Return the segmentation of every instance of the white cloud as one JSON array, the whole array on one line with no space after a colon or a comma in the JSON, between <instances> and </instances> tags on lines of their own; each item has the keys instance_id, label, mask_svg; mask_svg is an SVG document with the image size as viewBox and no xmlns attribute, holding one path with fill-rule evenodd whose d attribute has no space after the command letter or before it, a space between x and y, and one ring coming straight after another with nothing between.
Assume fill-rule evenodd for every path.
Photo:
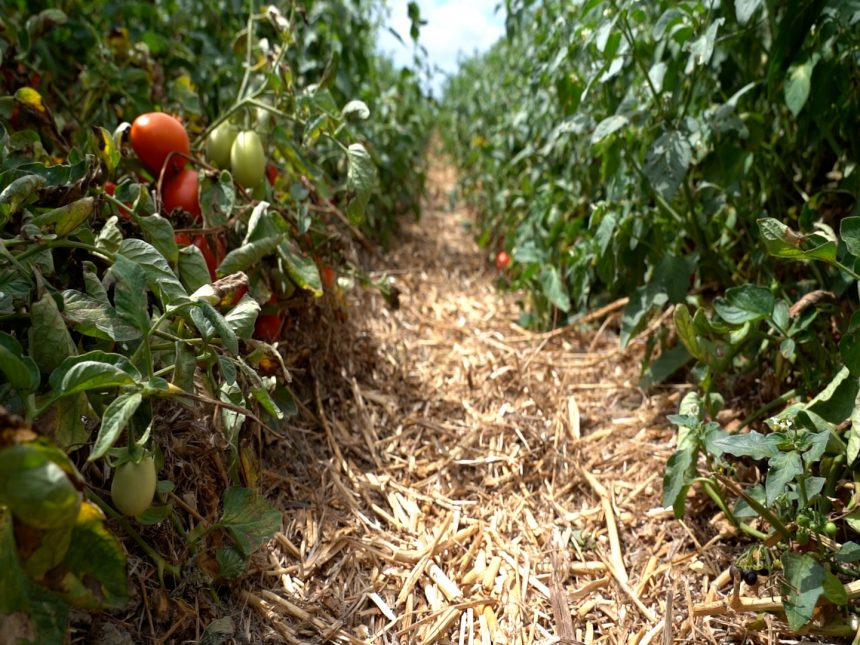
<instances>
[{"instance_id":1,"label":"white cloud","mask_svg":"<svg viewBox=\"0 0 860 645\"><path fill-rule=\"evenodd\" d=\"M496 14L495 9L500 0L418 0L422 19L428 23L421 27L419 42L427 51L430 64L448 73L456 72L458 58L462 55L469 55L486 51L504 32L503 8ZM388 25L400 34L405 42L404 46L385 29L380 33L379 48L390 55L397 64L407 65L412 61L412 44L409 34L410 22L407 13L407 0L393 0ZM433 84L434 89L438 89L443 79L441 74L437 74Z\"/></svg>"}]
</instances>

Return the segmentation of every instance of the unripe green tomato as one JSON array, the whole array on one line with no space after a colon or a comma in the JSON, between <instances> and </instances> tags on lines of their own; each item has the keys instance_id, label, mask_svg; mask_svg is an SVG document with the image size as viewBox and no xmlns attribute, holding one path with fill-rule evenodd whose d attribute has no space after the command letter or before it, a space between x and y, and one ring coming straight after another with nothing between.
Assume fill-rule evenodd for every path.
<instances>
[{"instance_id":1,"label":"unripe green tomato","mask_svg":"<svg viewBox=\"0 0 860 645\"><path fill-rule=\"evenodd\" d=\"M823 531L827 536L832 538L836 536L838 532L838 528L836 524L831 521L827 521L823 527Z\"/></svg>"},{"instance_id":2,"label":"unripe green tomato","mask_svg":"<svg viewBox=\"0 0 860 645\"><path fill-rule=\"evenodd\" d=\"M804 513L800 513L797 517L796 521L798 526L803 527L809 527L811 523L811 519L810 516Z\"/></svg>"},{"instance_id":3,"label":"unripe green tomato","mask_svg":"<svg viewBox=\"0 0 860 645\"><path fill-rule=\"evenodd\" d=\"M799 545L804 546L809 543L810 537L809 529L804 527L799 527L796 532L795 538Z\"/></svg>"},{"instance_id":4,"label":"unripe green tomato","mask_svg":"<svg viewBox=\"0 0 860 645\"><path fill-rule=\"evenodd\" d=\"M262 183L265 173L266 157L260 137L253 131L243 131L238 134L231 148L231 167L233 176L244 188L253 189Z\"/></svg>"},{"instance_id":5,"label":"unripe green tomato","mask_svg":"<svg viewBox=\"0 0 860 645\"><path fill-rule=\"evenodd\" d=\"M224 169L229 166L231 159L231 149L238 133L237 127L225 121L223 122L210 133L207 139L205 148L207 158L217 167Z\"/></svg>"},{"instance_id":6,"label":"unripe green tomato","mask_svg":"<svg viewBox=\"0 0 860 645\"><path fill-rule=\"evenodd\" d=\"M117 467L111 486L111 497L115 507L123 514L129 516L137 516L144 512L151 505L156 489L156 471L153 455L147 455L138 463L127 462Z\"/></svg>"}]
</instances>

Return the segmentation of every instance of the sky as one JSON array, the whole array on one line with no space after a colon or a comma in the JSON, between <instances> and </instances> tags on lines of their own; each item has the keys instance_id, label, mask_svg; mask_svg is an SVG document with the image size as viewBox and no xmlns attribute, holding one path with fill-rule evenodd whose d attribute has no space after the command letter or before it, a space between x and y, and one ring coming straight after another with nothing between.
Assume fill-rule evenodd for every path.
<instances>
[{"instance_id":1,"label":"sky","mask_svg":"<svg viewBox=\"0 0 860 645\"><path fill-rule=\"evenodd\" d=\"M422 19L428 23L421 27L419 42L427 49L430 64L450 73L456 72L458 57L462 54L466 55L486 51L504 32L504 7L497 14L495 8L503 0L418 0ZM388 25L400 34L406 44L402 44L385 29L380 32L379 48L390 55L396 64L409 66L412 61L412 42L409 36L410 22L407 13L408 0L389 0L391 13ZM443 74L437 74L432 83L433 92L438 94L444 79Z\"/></svg>"}]
</instances>

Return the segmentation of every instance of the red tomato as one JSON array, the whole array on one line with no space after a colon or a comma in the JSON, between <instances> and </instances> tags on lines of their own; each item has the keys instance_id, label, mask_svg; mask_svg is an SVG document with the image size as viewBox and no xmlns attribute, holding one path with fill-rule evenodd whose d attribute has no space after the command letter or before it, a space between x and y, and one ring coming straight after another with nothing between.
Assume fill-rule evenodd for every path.
<instances>
[{"instance_id":1,"label":"red tomato","mask_svg":"<svg viewBox=\"0 0 860 645\"><path fill-rule=\"evenodd\" d=\"M496 263L496 267L499 272L502 272L510 266L511 262L511 258L508 253L503 250L498 252L495 263Z\"/></svg>"},{"instance_id":2,"label":"red tomato","mask_svg":"<svg viewBox=\"0 0 860 645\"><path fill-rule=\"evenodd\" d=\"M284 315L282 311L277 310L276 306L277 298L273 293L262 311L273 311L270 313L260 313L256 319L254 337L265 342L274 342L280 338L280 334L284 319Z\"/></svg>"},{"instance_id":3,"label":"red tomato","mask_svg":"<svg viewBox=\"0 0 860 645\"><path fill-rule=\"evenodd\" d=\"M184 246L192 244L200 250L206 263L210 276L213 281L216 279L216 271L220 261L216 255L212 250L205 236L199 235L191 235L187 233L176 233L175 238L177 244Z\"/></svg>"},{"instance_id":4,"label":"red tomato","mask_svg":"<svg viewBox=\"0 0 860 645\"><path fill-rule=\"evenodd\" d=\"M335 286L336 278L336 273L333 268L325 264L320 270L320 274L322 283L325 289L330 290Z\"/></svg>"},{"instance_id":5,"label":"red tomato","mask_svg":"<svg viewBox=\"0 0 860 645\"><path fill-rule=\"evenodd\" d=\"M273 161L268 161L266 167L266 175L268 182L270 186L274 186L278 175L278 169L277 165Z\"/></svg>"},{"instance_id":6,"label":"red tomato","mask_svg":"<svg viewBox=\"0 0 860 645\"><path fill-rule=\"evenodd\" d=\"M160 173L166 159L171 152L190 154L189 138L183 126L175 117L159 112L152 112L138 116L132 124L130 137L132 147L145 166L156 175ZM173 155L167 174L172 174L184 168L186 159Z\"/></svg>"},{"instance_id":7,"label":"red tomato","mask_svg":"<svg viewBox=\"0 0 860 645\"><path fill-rule=\"evenodd\" d=\"M195 220L199 220L202 216L199 201L198 175L196 171L187 168L176 175L165 180L162 185L162 200L165 214L170 214L175 208L180 208L195 216Z\"/></svg>"},{"instance_id":8,"label":"red tomato","mask_svg":"<svg viewBox=\"0 0 860 645\"><path fill-rule=\"evenodd\" d=\"M113 182L107 181L104 185L104 190L108 195L112 196L115 194L116 186ZM118 211L121 216L127 219L131 219L130 210L131 204L125 203L128 208L122 207L118 207Z\"/></svg>"}]
</instances>

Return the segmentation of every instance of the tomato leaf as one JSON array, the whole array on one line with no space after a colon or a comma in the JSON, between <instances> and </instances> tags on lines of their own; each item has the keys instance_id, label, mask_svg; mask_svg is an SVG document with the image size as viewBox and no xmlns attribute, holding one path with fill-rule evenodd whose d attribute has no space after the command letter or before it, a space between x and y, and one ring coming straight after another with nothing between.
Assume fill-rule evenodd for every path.
<instances>
[{"instance_id":1,"label":"tomato leaf","mask_svg":"<svg viewBox=\"0 0 860 645\"><path fill-rule=\"evenodd\" d=\"M138 391L122 393L114 399L105 410L102 419L101 425L90 455L87 461L93 461L104 456L113 445L142 402L142 394Z\"/></svg>"},{"instance_id":2,"label":"tomato leaf","mask_svg":"<svg viewBox=\"0 0 860 645\"><path fill-rule=\"evenodd\" d=\"M76 516L83 497L71 482L62 468L50 458L50 452L45 450L37 443L14 444L0 451L0 506L7 505L15 516L30 526L41 529L56 528L72 522Z\"/></svg>"},{"instance_id":3,"label":"tomato leaf","mask_svg":"<svg viewBox=\"0 0 860 645\"><path fill-rule=\"evenodd\" d=\"M775 305L775 298L769 289L749 284L731 288L725 292L725 296L717 297L714 302L714 308L721 318L730 324L739 325L746 322L757 321L771 316Z\"/></svg>"},{"instance_id":4,"label":"tomato leaf","mask_svg":"<svg viewBox=\"0 0 860 645\"><path fill-rule=\"evenodd\" d=\"M210 283L211 277L204 257L198 246L191 244L178 250L178 259L177 268L181 282L188 291L192 293L202 286Z\"/></svg>"},{"instance_id":5,"label":"tomato leaf","mask_svg":"<svg viewBox=\"0 0 860 645\"><path fill-rule=\"evenodd\" d=\"M252 298L246 294L225 316L225 320L229 326L238 337L244 339L248 339L252 337L254 332L254 324L260 312L260 305Z\"/></svg>"},{"instance_id":6,"label":"tomato leaf","mask_svg":"<svg viewBox=\"0 0 860 645\"><path fill-rule=\"evenodd\" d=\"M67 357L77 355L77 350L61 314L53 297L45 290L40 299L31 302L31 324L28 333L30 352L32 357L43 373L49 373L61 364Z\"/></svg>"},{"instance_id":7,"label":"tomato leaf","mask_svg":"<svg viewBox=\"0 0 860 645\"><path fill-rule=\"evenodd\" d=\"M63 317L72 324L77 332L93 337L120 342L132 341L141 337L141 332L121 318L111 306L89 295L70 289L62 293L64 304Z\"/></svg>"},{"instance_id":8,"label":"tomato leaf","mask_svg":"<svg viewBox=\"0 0 860 645\"><path fill-rule=\"evenodd\" d=\"M781 557L785 578L780 584L784 598L784 606L789 625L792 630L798 630L810 620L819 598L824 591L823 587L825 577L823 567L811 556L807 554L799 555L787 550L783 553Z\"/></svg>"},{"instance_id":9,"label":"tomato leaf","mask_svg":"<svg viewBox=\"0 0 860 645\"><path fill-rule=\"evenodd\" d=\"M237 487L231 487L224 491L223 502L223 515L216 526L226 529L234 540L244 558L249 557L255 548L264 542L272 538L282 527L282 518L281 513L272 507L266 500L250 489Z\"/></svg>"},{"instance_id":10,"label":"tomato leaf","mask_svg":"<svg viewBox=\"0 0 860 645\"><path fill-rule=\"evenodd\" d=\"M142 240L136 239L124 239L118 253L140 265L144 272L148 288L155 293L164 307L176 306L188 302L188 294L177 277L170 268L166 260L154 247Z\"/></svg>"},{"instance_id":11,"label":"tomato leaf","mask_svg":"<svg viewBox=\"0 0 860 645\"><path fill-rule=\"evenodd\" d=\"M98 389L106 389L132 385L141 379L141 375L128 358L119 354L109 353L99 350L95 350L85 354L68 358L52 372L49 378L49 383L56 396L67 396L76 392Z\"/></svg>"},{"instance_id":12,"label":"tomato leaf","mask_svg":"<svg viewBox=\"0 0 860 645\"><path fill-rule=\"evenodd\" d=\"M214 178L204 173L200 173L200 205L206 227L211 228L221 226L227 223L234 209L236 196L233 180L229 172L221 171L218 176Z\"/></svg>"},{"instance_id":13,"label":"tomato leaf","mask_svg":"<svg viewBox=\"0 0 860 645\"><path fill-rule=\"evenodd\" d=\"M116 282L115 293L115 303L118 316L144 334L148 331L149 323L148 305L146 293L146 281L144 272L141 266L121 255L118 255L110 271Z\"/></svg>"},{"instance_id":14,"label":"tomato leaf","mask_svg":"<svg viewBox=\"0 0 860 645\"><path fill-rule=\"evenodd\" d=\"M23 349L19 342L12 336L4 332L0 332L0 369L13 387L21 393L34 391L38 388L40 381L39 368L33 359L23 354Z\"/></svg>"},{"instance_id":15,"label":"tomato leaf","mask_svg":"<svg viewBox=\"0 0 860 645\"><path fill-rule=\"evenodd\" d=\"M667 201L673 198L684 179L690 166L692 157L692 150L687 139L682 133L673 130L662 135L653 142L646 153L644 171L654 190Z\"/></svg>"},{"instance_id":16,"label":"tomato leaf","mask_svg":"<svg viewBox=\"0 0 860 645\"><path fill-rule=\"evenodd\" d=\"M45 185L46 181L44 177L34 174L30 174L18 178L13 181L0 192L0 225L5 224L10 216L16 213L21 207L37 197L39 189Z\"/></svg>"},{"instance_id":17,"label":"tomato leaf","mask_svg":"<svg viewBox=\"0 0 860 645\"><path fill-rule=\"evenodd\" d=\"M176 264L179 250L175 238L174 230L170 222L166 219L157 214L138 218L138 222L146 240L165 258L172 264Z\"/></svg>"},{"instance_id":18,"label":"tomato leaf","mask_svg":"<svg viewBox=\"0 0 860 645\"><path fill-rule=\"evenodd\" d=\"M284 240L284 235L279 234L248 242L229 252L218 267L217 274L220 277L245 270L257 264L261 259L274 252Z\"/></svg>"},{"instance_id":19,"label":"tomato leaf","mask_svg":"<svg viewBox=\"0 0 860 645\"><path fill-rule=\"evenodd\" d=\"M316 297L321 297L323 293L321 280L316 263L310 258L300 252L292 240L282 240L277 247L278 254L285 264L290 278L300 287L309 291Z\"/></svg>"}]
</instances>

